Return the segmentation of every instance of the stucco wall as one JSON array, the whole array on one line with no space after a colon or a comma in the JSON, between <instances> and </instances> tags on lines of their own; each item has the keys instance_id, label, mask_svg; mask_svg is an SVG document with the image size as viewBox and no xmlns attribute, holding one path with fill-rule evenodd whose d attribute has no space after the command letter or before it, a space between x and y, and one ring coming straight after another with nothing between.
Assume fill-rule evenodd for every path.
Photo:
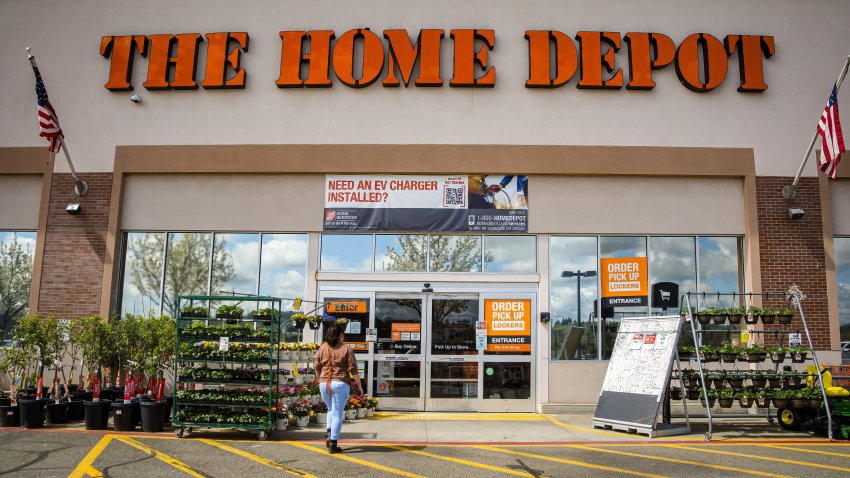
<instances>
[{"instance_id":1,"label":"stucco wall","mask_svg":"<svg viewBox=\"0 0 850 478\"><path fill-rule=\"evenodd\" d=\"M0 223L3 229L10 230L36 230L38 226L43 181L41 175L16 175L0 175L0 204L4 205L0 209Z\"/></svg>"},{"instance_id":2,"label":"stucco wall","mask_svg":"<svg viewBox=\"0 0 850 478\"><path fill-rule=\"evenodd\" d=\"M79 171L111 171L116 145L185 144L326 144L330 143L455 144L541 144L753 147L759 175L790 175L795 172L847 52L850 1L775 2L766 0L720 0L711 2L662 0L642 1L535 0L530 2L438 1L415 3L384 0L350 3L331 1L260 0L248 3L226 0L146 1L143 6L132 0L57 2L45 0L11 0L0 3L0 64L5 65L0 100L0 146L45 146L35 123L33 79L23 47L32 46ZM556 29L574 38L577 31L661 32L678 44L689 34L706 32L722 40L728 33L773 35L777 54L763 63L768 90L761 94L739 93L738 53L731 55L726 80L716 90L700 95L681 86L673 65L652 73L657 86L653 91L577 90L578 72L565 87L549 91L524 88L528 75L528 43L523 37L526 29ZM280 30L334 29L338 36L349 29L368 27L379 33L385 29L406 28L414 39L422 28L446 29L440 53L444 86L440 88L386 88L378 84L356 91L337 82L329 89L278 89L274 83L280 74ZM137 55L131 81L145 100L137 106L129 101L130 93L105 90L111 62L98 53L102 35L229 32L246 30L252 39L242 62L248 76L245 90L148 91L140 86L146 79L148 59ZM495 29L495 47L488 57L497 72L495 89L451 88L453 43L447 32L454 28ZM614 61L628 81L628 49L624 42ZM204 79L206 44L200 46L197 80ZM838 103L847 103L850 93L842 90ZM66 163L59 161L57 171L67 171ZM815 168L810 163L805 174L814 176Z\"/></svg>"}]
</instances>

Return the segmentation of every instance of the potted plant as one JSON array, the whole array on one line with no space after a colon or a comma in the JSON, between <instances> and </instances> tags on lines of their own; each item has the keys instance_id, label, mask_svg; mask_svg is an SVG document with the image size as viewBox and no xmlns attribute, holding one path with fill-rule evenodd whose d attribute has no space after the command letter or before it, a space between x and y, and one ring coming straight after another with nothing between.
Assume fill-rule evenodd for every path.
<instances>
[{"instance_id":1,"label":"potted plant","mask_svg":"<svg viewBox=\"0 0 850 478\"><path fill-rule=\"evenodd\" d=\"M785 308L787 309L782 309L778 311L778 319L780 324L787 325L793 321L794 311L793 309L789 309Z\"/></svg>"},{"instance_id":2,"label":"potted plant","mask_svg":"<svg viewBox=\"0 0 850 478\"><path fill-rule=\"evenodd\" d=\"M745 308L741 307L734 306L726 309L727 317L730 324L735 325L740 324L745 313Z\"/></svg>"},{"instance_id":3,"label":"potted plant","mask_svg":"<svg viewBox=\"0 0 850 478\"><path fill-rule=\"evenodd\" d=\"M306 401L302 400L298 400L295 404L289 407L289 412L291 416L295 418L296 422L296 426L303 427L307 427L309 423L310 415L311 411L311 407Z\"/></svg>"},{"instance_id":4,"label":"potted plant","mask_svg":"<svg viewBox=\"0 0 850 478\"><path fill-rule=\"evenodd\" d=\"M723 362L730 363L734 363L737 359L741 351L739 347L734 346L731 344L726 344L721 347L717 351L722 358Z\"/></svg>"},{"instance_id":5,"label":"potted plant","mask_svg":"<svg viewBox=\"0 0 850 478\"><path fill-rule=\"evenodd\" d=\"M243 318L244 313L244 309L236 305L222 305L217 308L216 313L216 318L222 318L226 319L226 323L231 324L237 323L238 319Z\"/></svg>"},{"instance_id":6,"label":"potted plant","mask_svg":"<svg viewBox=\"0 0 850 478\"><path fill-rule=\"evenodd\" d=\"M807 396L805 390L802 389L790 390L790 402L793 407L805 407L807 404Z\"/></svg>"},{"instance_id":7,"label":"potted plant","mask_svg":"<svg viewBox=\"0 0 850 478\"><path fill-rule=\"evenodd\" d=\"M770 356L772 362L776 364L783 363L785 359L787 351L788 351L786 347L779 345L775 345L767 348L767 352Z\"/></svg>"},{"instance_id":8,"label":"potted plant","mask_svg":"<svg viewBox=\"0 0 850 478\"><path fill-rule=\"evenodd\" d=\"M181 318L205 318L209 317L209 309L205 307L201 306L194 306L188 305L181 308Z\"/></svg>"},{"instance_id":9,"label":"potted plant","mask_svg":"<svg viewBox=\"0 0 850 478\"><path fill-rule=\"evenodd\" d=\"M675 388L671 386L669 389L669 395L671 400L681 400L683 396L681 388Z\"/></svg>"},{"instance_id":10,"label":"potted plant","mask_svg":"<svg viewBox=\"0 0 850 478\"><path fill-rule=\"evenodd\" d=\"M64 374L63 364L67 349L70 333L70 327L68 322L61 322L53 317L49 317L41 322L44 336L47 342L47 354L49 359L42 358L42 362L47 366L53 366L53 383L50 390L53 401L46 405L46 416L48 423L55 424L68 423L68 401L61 401L59 373Z\"/></svg>"},{"instance_id":11,"label":"potted plant","mask_svg":"<svg viewBox=\"0 0 850 478\"><path fill-rule=\"evenodd\" d=\"M306 314L300 313L294 313L290 318L290 320L296 329L303 329L306 323L307 319Z\"/></svg>"},{"instance_id":12,"label":"potted plant","mask_svg":"<svg viewBox=\"0 0 850 478\"><path fill-rule=\"evenodd\" d=\"M710 324L713 317L713 314L710 312L713 308L709 309L702 309L698 311L696 315L698 322L702 325L706 325Z\"/></svg>"},{"instance_id":13,"label":"potted plant","mask_svg":"<svg viewBox=\"0 0 850 478\"><path fill-rule=\"evenodd\" d=\"M712 307L704 311L712 317L712 322L716 325L721 325L725 324L727 316L726 309L719 307Z\"/></svg>"},{"instance_id":14,"label":"potted plant","mask_svg":"<svg viewBox=\"0 0 850 478\"><path fill-rule=\"evenodd\" d=\"M707 363L714 362L718 362L720 359L719 353L718 355L716 348L710 345L703 345L699 347L700 357L701 361Z\"/></svg>"},{"instance_id":15,"label":"potted plant","mask_svg":"<svg viewBox=\"0 0 850 478\"><path fill-rule=\"evenodd\" d=\"M767 382L767 378L765 372L758 370L754 370L749 373L749 377L752 383L752 387L758 389L764 388Z\"/></svg>"},{"instance_id":16,"label":"potted plant","mask_svg":"<svg viewBox=\"0 0 850 478\"><path fill-rule=\"evenodd\" d=\"M750 363L756 363L763 362L766 358L767 352L764 346L760 344L755 343L751 343L748 347L743 349L743 356L746 361Z\"/></svg>"},{"instance_id":17,"label":"potted plant","mask_svg":"<svg viewBox=\"0 0 850 478\"><path fill-rule=\"evenodd\" d=\"M699 395L700 401L703 407L706 407L706 400L707 402L708 408L712 408L715 404L717 399L717 389L710 389L700 388Z\"/></svg>"},{"instance_id":18,"label":"potted plant","mask_svg":"<svg viewBox=\"0 0 850 478\"><path fill-rule=\"evenodd\" d=\"M743 389L744 376L741 372L733 371L731 372L727 372L726 380L729 385L732 389L737 391Z\"/></svg>"},{"instance_id":19,"label":"potted plant","mask_svg":"<svg viewBox=\"0 0 850 478\"><path fill-rule=\"evenodd\" d=\"M0 371L8 375L11 385L9 402L0 405L0 427L16 427L20 426L20 408L17 402L17 384L21 383L21 377L25 370L31 362L31 358L28 351L20 347L14 346L2 348L3 354L3 359L0 363Z\"/></svg>"},{"instance_id":20,"label":"potted plant","mask_svg":"<svg viewBox=\"0 0 850 478\"><path fill-rule=\"evenodd\" d=\"M746 309L746 314L744 318L746 324L753 325L757 323L762 313L762 309L758 307L754 306L748 306Z\"/></svg>"},{"instance_id":21,"label":"potted plant","mask_svg":"<svg viewBox=\"0 0 850 478\"><path fill-rule=\"evenodd\" d=\"M275 430L280 431L284 431L287 429L289 418L288 420L289 411L286 405L279 401L272 411L276 414Z\"/></svg>"},{"instance_id":22,"label":"potted plant","mask_svg":"<svg viewBox=\"0 0 850 478\"><path fill-rule=\"evenodd\" d=\"M779 311L772 309L766 308L761 311L761 319L763 324L768 325L773 324Z\"/></svg>"},{"instance_id":23,"label":"potted plant","mask_svg":"<svg viewBox=\"0 0 850 478\"><path fill-rule=\"evenodd\" d=\"M755 394L752 390L744 389L735 393L735 397L738 401L741 408L751 408L754 403Z\"/></svg>"},{"instance_id":24,"label":"potted plant","mask_svg":"<svg viewBox=\"0 0 850 478\"><path fill-rule=\"evenodd\" d=\"M306 319L307 324L311 330L317 330L321 327L322 323L322 316L316 315L308 315Z\"/></svg>"},{"instance_id":25,"label":"potted plant","mask_svg":"<svg viewBox=\"0 0 850 478\"><path fill-rule=\"evenodd\" d=\"M808 407L815 408L819 408L823 401L823 397L821 389L818 387L807 387L802 390L803 394L806 399L806 403Z\"/></svg>"},{"instance_id":26,"label":"potted plant","mask_svg":"<svg viewBox=\"0 0 850 478\"><path fill-rule=\"evenodd\" d=\"M356 417L357 409L355 406L355 401L359 407L359 404L354 397L350 397L347 401L344 407L344 414L346 420L354 420Z\"/></svg>"},{"instance_id":27,"label":"potted plant","mask_svg":"<svg viewBox=\"0 0 850 478\"><path fill-rule=\"evenodd\" d=\"M44 371L45 367L49 368L55 362L51 346L51 336L58 327L58 321L51 317L43 321L39 315L22 317L13 329L13 340L18 346L27 351L37 363L35 374L37 382L34 399L23 399L19 401L22 426L29 428L42 428L44 421L47 402L43 384Z\"/></svg>"},{"instance_id":28,"label":"potted plant","mask_svg":"<svg viewBox=\"0 0 850 478\"><path fill-rule=\"evenodd\" d=\"M312 410L314 415L316 419L316 423L320 425L327 425L327 413L328 411L327 406L323 401L319 401L312 405Z\"/></svg>"},{"instance_id":29,"label":"potted plant","mask_svg":"<svg viewBox=\"0 0 850 478\"><path fill-rule=\"evenodd\" d=\"M713 385L719 388L719 387L723 386L723 382L726 378L726 372L723 370L713 370L705 374L706 383L707 387Z\"/></svg>"},{"instance_id":30,"label":"potted plant","mask_svg":"<svg viewBox=\"0 0 850 478\"><path fill-rule=\"evenodd\" d=\"M725 387L717 390L717 399L721 408L730 408L734 401L735 397L735 393L730 387Z\"/></svg>"},{"instance_id":31,"label":"potted plant","mask_svg":"<svg viewBox=\"0 0 850 478\"><path fill-rule=\"evenodd\" d=\"M176 325L174 318L163 315L156 317L148 317L145 321L147 326L143 327L144 347L144 354L142 367L148 378L148 389L151 393L152 401L140 402L142 426L144 432L157 432L162 431L164 422L167 415L168 402L163 395L166 365L175 349L175 336L174 332Z\"/></svg>"},{"instance_id":32,"label":"potted plant","mask_svg":"<svg viewBox=\"0 0 850 478\"><path fill-rule=\"evenodd\" d=\"M272 319L279 320L281 316L279 310L272 308L262 308L252 311L252 318L261 322L267 325L270 324Z\"/></svg>"},{"instance_id":33,"label":"potted plant","mask_svg":"<svg viewBox=\"0 0 850 478\"><path fill-rule=\"evenodd\" d=\"M756 406L758 408L767 408L773 396L773 392L769 390L762 389L755 392L754 395Z\"/></svg>"},{"instance_id":34,"label":"potted plant","mask_svg":"<svg viewBox=\"0 0 850 478\"><path fill-rule=\"evenodd\" d=\"M326 313L321 316L321 319L323 323L326 327L331 325L335 323L337 319L336 315Z\"/></svg>"},{"instance_id":35,"label":"potted plant","mask_svg":"<svg viewBox=\"0 0 850 478\"><path fill-rule=\"evenodd\" d=\"M786 407L788 404L789 399L793 391L785 389L777 389L773 391L773 404L775 408L780 409Z\"/></svg>"},{"instance_id":36,"label":"potted plant","mask_svg":"<svg viewBox=\"0 0 850 478\"><path fill-rule=\"evenodd\" d=\"M375 415L376 409L379 404L379 398L374 398L366 396L366 405L367 411L366 416L371 417Z\"/></svg>"},{"instance_id":37,"label":"potted plant","mask_svg":"<svg viewBox=\"0 0 850 478\"><path fill-rule=\"evenodd\" d=\"M794 363L801 363L805 361L808 354L810 350L807 346L796 346L794 347L790 347L789 352Z\"/></svg>"},{"instance_id":38,"label":"potted plant","mask_svg":"<svg viewBox=\"0 0 850 478\"><path fill-rule=\"evenodd\" d=\"M772 389L777 389L782 385L783 381L780 374L776 373L766 373L765 376L766 377L768 386Z\"/></svg>"},{"instance_id":39,"label":"potted plant","mask_svg":"<svg viewBox=\"0 0 850 478\"><path fill-rule=\"evenodd\" d=\"M91 389L93 397L91 401L84 401L86 430L106 429L111 402L110 400L101 400L100 396L101 382L101 375L104 369L109 363L109 359L112 355L110 349L114 344L110 338L110 330L106 322L102 320L100 316L90 316L79 319L79 329L75 338L80 347L82 356L90 375L86 381L86 390Z\"/></svg>"},{"instance_id":40,"label":"potted plant","mask_svg":"<svg viewBox=\"0 0 850 478\"><path fill-rule=\"evenodd\" d=\"M695 350L695 347L690 345L679 345L677 349L678 356L680 360L689 360L693 358Z\"/></svg>"}]
</instances>

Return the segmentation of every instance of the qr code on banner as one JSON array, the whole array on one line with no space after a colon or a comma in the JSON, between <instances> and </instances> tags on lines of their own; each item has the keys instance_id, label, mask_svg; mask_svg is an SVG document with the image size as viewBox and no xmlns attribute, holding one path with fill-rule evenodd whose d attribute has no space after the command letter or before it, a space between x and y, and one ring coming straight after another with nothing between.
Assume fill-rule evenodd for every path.
<instances>
[{"instance_id":1,"label":"qr code on banner","mask_svg":"<svg viewBox=\"0 0 850 478\"><path fill-rule=\"evenodd\" d=\"M445 187L444 192L443 207L466 207L466 187Z\"/></svg>"}]
</instances>

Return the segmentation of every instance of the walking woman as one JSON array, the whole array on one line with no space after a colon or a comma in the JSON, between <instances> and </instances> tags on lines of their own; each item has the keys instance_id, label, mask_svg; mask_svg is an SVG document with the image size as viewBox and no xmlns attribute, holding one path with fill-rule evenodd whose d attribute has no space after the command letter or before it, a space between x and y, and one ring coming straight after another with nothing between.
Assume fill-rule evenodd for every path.
<instances>
[{"instance_id":1,"label":"walking woman","mask_svg":"<svg viewBox=\"0 0 850 478\"><path fill-rule=\"evenodd\" d=\"M355 356L353 350L344 343L344 333L345 325L335 323L329 326L326 334L325 341L317 352L314 365L322 399L328 407L326 442L327 447L330 453L341 453L342 449L337 445L344 416L344 409L350 395L350 384L359 387L358 395L362 396L364 390L359 373Z\"/></svg>"}]
</instances>

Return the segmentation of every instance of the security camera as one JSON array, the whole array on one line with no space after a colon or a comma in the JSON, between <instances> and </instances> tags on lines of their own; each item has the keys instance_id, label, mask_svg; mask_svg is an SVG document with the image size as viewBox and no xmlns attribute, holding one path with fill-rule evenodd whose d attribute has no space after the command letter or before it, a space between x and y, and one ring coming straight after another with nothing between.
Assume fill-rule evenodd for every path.
<instances>
[{"instance_id":1,"label":"security camera","mask_svg":"<svg viewBox=\"0 0 850 478\"><path fill-rule=\"evenodd\" d=\"M433 292L433 290L430 283L423 283L424 287L422 290L423 293L426 293Z\"/></svg>"},{"instance_id":2,"label":"security camera","mask_svg":"<svg viewBox=\"0 0 850 478\"><path fill-rule=\"evenodd\" d=\"M138 93L134 94L130 97L130 101L133 103L138 104L142 102L142 98Z\"/></svg>"},{"instance_id":3,"label":"security camera","mask_svg":"<svg viewBox=\"0 0 850 478\"><path fill-rule=\"evenodd\" d=\"M81 205L78 203L71 203L66 206L66 212L71 215L78 215L82 212Z\"/></svg>"},{"instance_id":4,"label":"security camera","mask_svg":"<svg viewBox=\"0 0 850 478\"><path fill-rule=\"evenodd\" d=\"M788 211L790 219L795 220L796 220L800 219L804 217L805 213L804 209L800 208L789 208Z\"/></svg>"}]
</instances>

